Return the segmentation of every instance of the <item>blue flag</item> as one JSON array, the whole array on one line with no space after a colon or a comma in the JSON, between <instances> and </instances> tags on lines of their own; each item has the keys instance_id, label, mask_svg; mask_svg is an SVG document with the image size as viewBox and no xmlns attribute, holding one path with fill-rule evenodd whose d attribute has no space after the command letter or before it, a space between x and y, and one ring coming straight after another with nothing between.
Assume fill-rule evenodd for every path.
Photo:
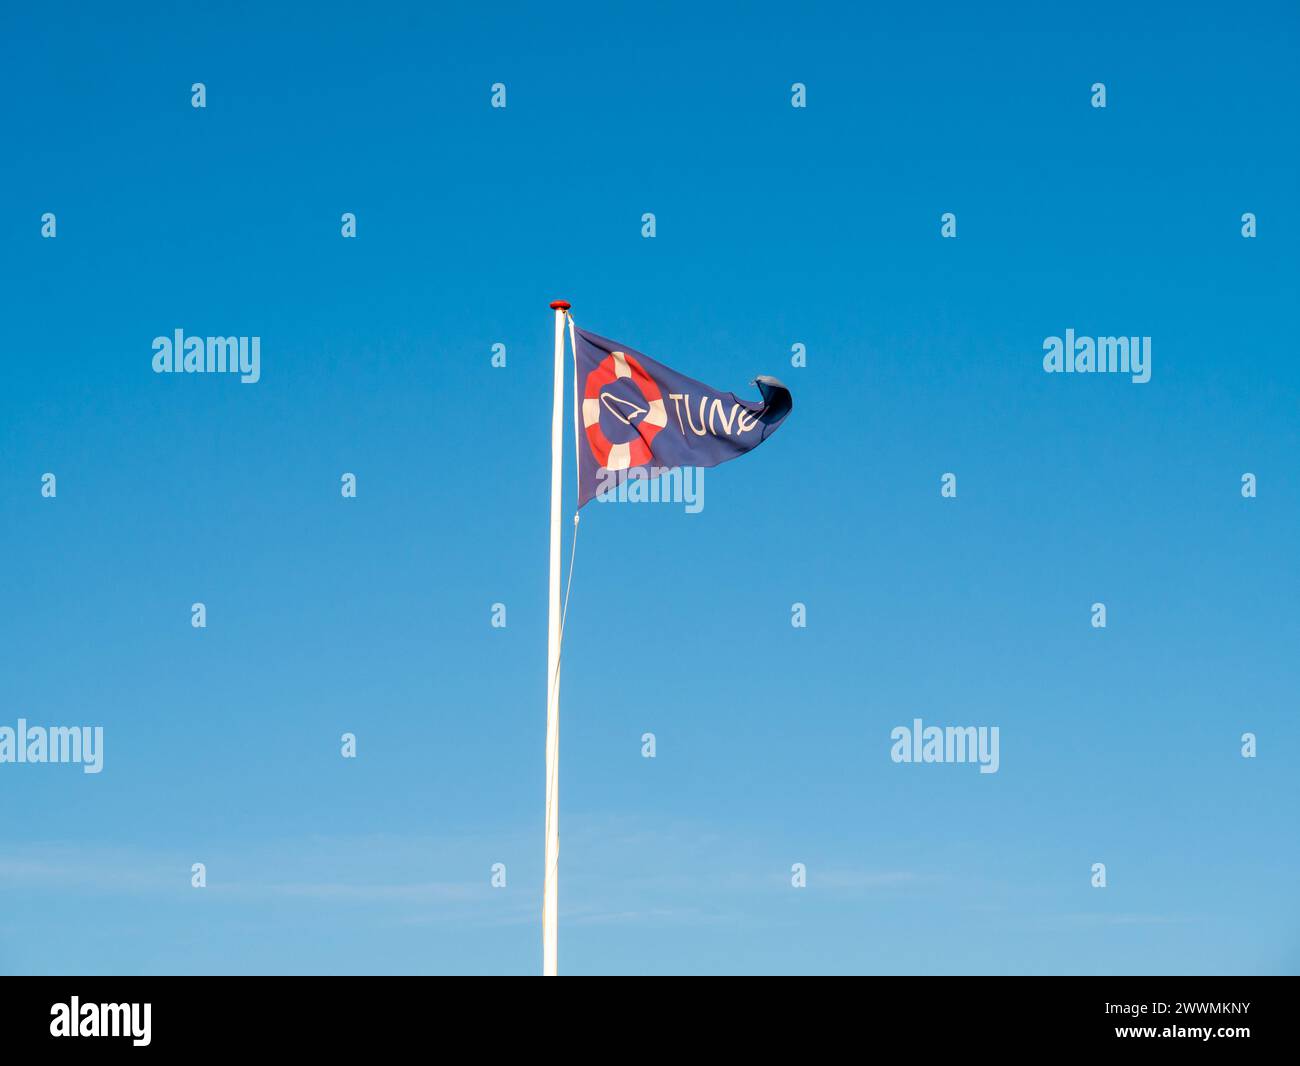
<instances>
[{"instance_id":1,"label":"blue flag","mask_svg":"<svg viewBox=\"0 0 1300 1066\"><path fill-rule=\"evenodd\" d=\"M761 395L761 402L745 401L686 377L632 349L575 327L575 348L579 402L579 507L629 476L651 478L678 466L711 467L750 451L774 432L793 408L790 391L773 377L759 376L755 381Z\"/></svg>"}]
</instances>

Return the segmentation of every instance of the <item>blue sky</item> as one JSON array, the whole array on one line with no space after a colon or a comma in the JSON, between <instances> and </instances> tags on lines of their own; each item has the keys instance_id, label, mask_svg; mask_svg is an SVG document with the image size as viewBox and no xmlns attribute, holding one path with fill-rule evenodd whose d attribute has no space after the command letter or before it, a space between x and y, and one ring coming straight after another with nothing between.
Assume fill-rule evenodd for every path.
<instances>
[{"instance_id":1,"label":"blue sky","mask_svg":"<svg viewBox=\"0 0 1300 1066\"><path fill-rule=\"evenodd\" d=\"M566 973L1295 973L1300 967L1297 757L1300 378L1295 355L1296 13L1290 4L1012 6L997 14L956 5L523 6L447 11L420 5L159 5L116 12L54 4L15 13L0 43L3 327L0 452L0 724L103 725L105 769L0 764L0 973L536 973L540 964L551 300L569 298L579 324L717 387L751 397L755 373L782 377L796 403L783 429L753 454L708 472L702 513L667 505L590 505L585 509L564 652L560 968ZM152 373L152 338L175 331L261 336L262 381ZM889 730L913 720L1000 727L1001 768L892 763ZM1152 379L1043 373L1042 342L1065 332L1151 336ZM939 238L941 213L957 214L958 239ZM357 734L359 758L339 757L342 732ZM357 473L357 499L340 498L342 472ZM958 474L958 498L940 498L942 473ZM358 238L340 238L342 212L357 214ZM190 627L192 602L207 604L208 628ZM493 82L507 85L508 107L488 106Z\"/></svg>"}]
</instances>

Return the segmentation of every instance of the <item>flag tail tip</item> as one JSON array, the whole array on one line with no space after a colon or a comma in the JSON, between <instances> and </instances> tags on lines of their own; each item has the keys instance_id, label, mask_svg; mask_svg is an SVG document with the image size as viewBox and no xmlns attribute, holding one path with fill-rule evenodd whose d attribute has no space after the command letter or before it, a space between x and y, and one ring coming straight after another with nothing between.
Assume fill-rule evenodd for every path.
<instances>
[{"instance_id":1,"label":"flag tail tip","mask_svg":"<svg viewBox=\"0 0 1300 1066\"><path fill-rule=\"evenodd\" d=\"M767 409L761 421L766 422L780 422L792 409L792 396L789 389L780 380L768 375L757 375L755 382L766 405Z\"/></svg>"}]
</instances>

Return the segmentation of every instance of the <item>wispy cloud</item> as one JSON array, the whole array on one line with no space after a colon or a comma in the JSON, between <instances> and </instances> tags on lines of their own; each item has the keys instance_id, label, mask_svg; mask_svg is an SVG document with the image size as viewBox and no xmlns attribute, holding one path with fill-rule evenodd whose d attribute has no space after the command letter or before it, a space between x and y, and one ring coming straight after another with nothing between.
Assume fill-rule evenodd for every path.
<instances>
[{"instance_id":1,"label":"wispy cloud","mask_svg":"<svg viewBox=\"0 0 1300 1066\"><path fill-rule=\"evenodd\" d=\"M816 887L840 891L868 891L916 884L925 880L932 880L917 873L906 871L885 871L881 872L842 870L817 872L815 883Z\"/></svg>"},{"instance_id":2,"label":"wispy cloud","mask_svg":"<svg viewBox=\"0 0 1300 1066\"><path fill-rule=\"evenodd\" d=\"M211 905L268 906L291 899L313 907L367 909L387 924L430 925L448 921L495 926L537 921L541 871L510 861L508 889L492 888L486 850L504 861L514 855L535 855L535 841L507 833L474 837L421 837L394 835L295 838L237 848L232 845L167 852L62 842L24 845L0 861L0 892L146 897L174 901L191 898L191 864L204 861L208 883L203 896ZM774 893L791 892L789 864L763 852L750 837L721 834L706 824L651 825L603 816L574 819L566 843L561 914L564 923L581 926L650 925L723 925L743 922L770 905ZM914 890L935 879L909 870L824 868L811 863L808 893L828 892L845 899Z\"/></svg>"},{"instance_id":3,"label":"wispy cloud","mask_svg":"<svg viewBox=\"0 0 1300 1066\"><path fill-rule=\"evenodd\" d=\"M1091 913L1081 912L1046 917L1045 921L1078 925L1117 926L1136 925L1176 925L1197 923L1203 919L1191 916L1127 913Z\"/></svg>"},{"instance_id":4,"label":"wispy cloud","mask_svg":"<svg viewBox=\"0 0 1300 1066\"><path fill-rule=\"evenodd\" d=\"M479 884L432 882L408 884L385 884L315 883L273 883L265 884L238 882L223 887L228 891L253 895L265 895L313 899L325 901L372 903L413 903L468 902L483 899L490 890Z\"/></svg>"}]
</instances>

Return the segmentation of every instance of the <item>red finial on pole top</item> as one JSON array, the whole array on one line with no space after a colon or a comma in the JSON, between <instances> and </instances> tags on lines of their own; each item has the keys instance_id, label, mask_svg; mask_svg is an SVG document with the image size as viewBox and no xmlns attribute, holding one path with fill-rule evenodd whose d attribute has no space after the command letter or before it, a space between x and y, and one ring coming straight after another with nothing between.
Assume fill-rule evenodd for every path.
<instances>
[{"instance_id":1,"label":"red finial on pole top","mask_svg":"<svg viewBox=\"0 0 1300 1066\"><path fill-rule=\"evenodd\" d=\"M554 310L561 310L566 311L570 309L571 305L568 301L562 300L558 300L551 302L549 306Z\"/></svg>"}]
</instances>

